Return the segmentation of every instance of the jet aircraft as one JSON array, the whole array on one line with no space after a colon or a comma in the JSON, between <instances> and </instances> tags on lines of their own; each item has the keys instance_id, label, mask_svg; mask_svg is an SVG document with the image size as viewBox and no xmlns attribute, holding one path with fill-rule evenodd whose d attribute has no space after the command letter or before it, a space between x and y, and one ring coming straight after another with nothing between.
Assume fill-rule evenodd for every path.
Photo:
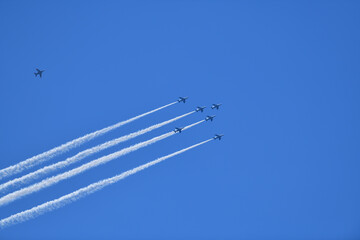
<instances>
[{"instance_id":1,"label":"jet aircraft","mask_svg":"<svg viewBox=\"0 0 360 240\"><path fill-rule=\"evenodd\" d=\"M183 128L180 128L176 127L174 131L175 133L179 132L180 134L182 132Z\"/></svg>"},{"instance_id":2,"label":"jet aircraft","mask_svg":"<svg viewBox=\"0 0 360 240\"><path fill-rule=\"evenodd\" d=\"M198 106L195 111L197 112L201 111L199 112L203 112L206 107L204 106L205 107L200 107Z\"/></svg>"},{"instance_id":3,"label":"jet aircraft","mask_svg":"<svg viewBox=\"0 0 360 240\"><path fill-rule=\"evenodd\" d=\"M180 102L184 102L185 103L188 98L189 97L179 97L179 99L177 100L180 104Z\"/></svg>"},{"instance_id":4,"label":"jet aircraft","mask_svg":"<svg viewBox=\"0 0 360 240\"><path fill-rule=\"evenodd\" d=\"M38 72L34 73L35 77L39 75L41 79L42 75L42 73L46 70L40 70L36 68L36 71Z\"/></svg>"},{"instance_id":5,"label":"jet aircraft","mask_svg":"<svg viewBox=\"0 0 360 240\"><path fill-rule=\"evenodd\" d=\"M225 135L221 134L214 134L216 135L212 138L215 140L217 139L221 140L221 138Z\"/></svg>"},{"instance_id":6,"label":"jet aircraft","mask_svg":"<svg viewBox=\"0 0 360 240\"><path fill-rule=\"evenodd\" d=\"M215 115L211 116L207 116L205 119L206 121L211 120L209 121L213 121L213 120L215 117Z\"/></svg>"},{"instance_id":7,"label":"jet aircraft","mask_svg":"<svg viewBox=\"0 0 360 240\"><path fill-rule=\"evenodd\" d=\"M211 109L217 109L217 111L222 104L213 104L211 107Z\"/></svg>"}]
</instances>

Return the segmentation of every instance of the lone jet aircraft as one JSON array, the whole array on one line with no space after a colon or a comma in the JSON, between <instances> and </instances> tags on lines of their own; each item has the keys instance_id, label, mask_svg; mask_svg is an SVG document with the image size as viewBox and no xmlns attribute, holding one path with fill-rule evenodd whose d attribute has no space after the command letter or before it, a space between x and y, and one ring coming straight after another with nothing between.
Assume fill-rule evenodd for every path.
<instances>
[{"instance_id":1,"label":"lone jet aircraft","mask_svg":"<svg viewBox=\"0 0 360 240\"><path fill-rule=\"evenodd\" d=\"M176 127L174 131L175 133L179 132L180 134L182 132L183 128L180 128Z\"/></svg>"},{"instance_id":2,"label":"lone jet aircraft","mask_svg":"<svg viewBox=\"0 0 360 240\"><path fill-rule=\"evenodd\" d=\"M211 109L217 109L217 111L222 104L213 104L211 107Z\"/></svg>"},{"instance_id":3,"label":"lone jet aircraft","mask_svg":"<svg viewBox=\"0 0 360 240\"><path fill-rule=\"evenodd\" d=\"M39 75L41 79L42 75L42 73L46 70L40 70L36 68L36 71L38 72L34 73L35 77Z\"/></svg>"},{"instance_id":4,"label":"lone jet aircraft","mask_svg":"<svg viewBox=\"0 0 360 240\"><path fill-rule=\"evenodd\" d=\"M205 107L200 107L198 106L195 111L197 112L201 111L199 112L203 112L206 107L204 106Z\"/></svg>"},{"instance_id":5,"label":"lone jet aircraft","mask_svg":"<svg viewBox=\"0 0 360 240\"><path fill-rule=\"evenodd\" d=\"M207 116L205 119L206 121L211 120L209 121L213 121L213 120L215 117L215 115L211 116Z\"/></svg>"},{"instance_id":6,"label":"lone jet aircraft","mask_svg":"<svg viewBox=\"0 0 360 240\"><path fill-rule=\"evenodd\" d=\"M180 102L184 102L185 103L188 98L189 97L179 97L179 99L177 100L180 104Z\"/></svg>"},{"instance_id":7,"label":"lone jet aircraft","mask_svg":"<svg viewBox=\"0 0 360 240\"><path fill-rule=\"evenodd\" d=\"M221 138L225 135L221 134L220 135L218 134L214 134L216 135L212 138L215 140L217 139L221 140Z\"/></svg>"}]
</instances>

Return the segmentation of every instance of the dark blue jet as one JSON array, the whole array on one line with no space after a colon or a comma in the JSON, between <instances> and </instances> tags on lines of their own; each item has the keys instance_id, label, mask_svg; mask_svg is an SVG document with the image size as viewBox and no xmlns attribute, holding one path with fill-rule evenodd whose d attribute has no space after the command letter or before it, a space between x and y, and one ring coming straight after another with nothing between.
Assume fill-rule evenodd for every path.
<instances>
[{"instance_id":1,"label":"dark blue jet","mask_svg":"<svg viewBox=\"0 0 360 240\"><path fill-rule=\"evenodd\" d=\"M198 106L195 111L197 112L201 111L199 112L203 112L206 107L204 106L205 107L200 107Z\"/></svg>"},{"instance_id":2,"label":"dark blue jet","mask_svg":"<svg viewBox=\"0 0 360 240\"><path fill-rule=\"evenodd\" d=\"M222 104L213 104L211 107L211 109L217 109L217 111Z\"/></svg>"},{"instance_id":3,"label":"dark blue jet","mask_svg":"<svg viewBox=\"0 0 360 240\"><path fill-rule=\"evenodd\" d=\"M209 121L213 121L214 117L215 119L215 114L214 116L207 116L205 119L206 121L211 120Z\"/></svg>"},{"instance_id":4,"label":"dark blue jet","mask_svg":"<svg viewBox=\"0 0 360 240\"><path fill-rule=\"evenodd\" d=\"M175 133L179 132L177 133L181 133L183 129L184 128L180 128L176 127L174 131Z\"/></svg>"},{"instance_id":5,"label":"dark blue jet","mask_svg":"<svg viewBox=\"0 0 360 240\"><path fill-rule=\"evenodd\" d=\"M36 68L36 71L38 72L34 73L35 77L39 75L41 79L42 75L42 73L46 70L40 70Z\"/></svg>"},{"instance_id":6,"label":"dark blue jet","mask_svg":"<svg viewBox=\"0 0 360 240\"><path fill-rule=\"evenodd\" d=\"M217 139L221 140L221 138L225 135L221 134L220 135L218 134L214 134L216 135L212 138L215 140Z\"/></svg>"},{"instance_id":7,"label":"dark blue jet","mask_svg":"<svg viewBox=\"0 0 360 240\"><path fill-rule=\"evenodd\" d=\"M179 97L179 99L177 100L180 104L180 102L184 102L185 103L188 98L189 97Z\"/></svg>"}]
</instances>

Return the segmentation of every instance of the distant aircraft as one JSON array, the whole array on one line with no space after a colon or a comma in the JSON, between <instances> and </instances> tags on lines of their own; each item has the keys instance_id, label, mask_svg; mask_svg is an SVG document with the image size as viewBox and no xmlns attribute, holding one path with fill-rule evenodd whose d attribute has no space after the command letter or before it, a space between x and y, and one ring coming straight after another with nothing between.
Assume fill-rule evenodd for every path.
<instances>
[{"instance_id":1,"label":"distant aircraft","mask_svg":"<svg viewBox=\"0 0 360 240\"><path fill-rule=\"evenodd\" d=\"M220 135L218 134L214 134L216 135L212 138L215 140L217 139L221 140L221 138L225 135L221 134Z\"/></svg>"},{"instance_id":2,"label":"distant aircraft","mask_svg":"<svg viewBox=\"0 0 360 240\"><path fill-rule=\"evenodd\" d=\"M206 121L211 120L209 121L213 121L213 120L215 117L215 115L211 116L207 116L205 119Z\"/></svg>"},{"instance_id":3,"label":"distant aircraft","mask_svg":"<svg viewBox=\"0 0 360 240\"><path fill-rule=\"evenodd\" d=\"M46 70L40 70L36 68L36 71L38 72L34 73L35 75L35 77L39 75L41 79L42 75L42 73Z\"/></svg>"},{"instance_id":4,"label":"distant aircraft","mask_svg":"<svg viewBox=\"0 0 360 240\"><path fill-rule=\"evenodd\" d=\"M179 99L177 100L180 104L180 102L184 102L185 103L188 98L189 97L179 97Z\"/></svg>"},{"instance_id":5,"label":"distant aircraft","mask_svg":"<svg viewBox=\"0 0 360 240\"><path fill-rule=\"evenodd\" d=\"M211 107L211 109L217 109L217 111L222 104L213 104Z\"/></svg>"},{"instance_id":6,"label":"distant aircraft","mask_svg":"<svg viewBox=\"0 0 360 240\"><path fill-rule=\"evenodd\" d=\"M197 112L201 111L199 112L203 112L206 107L204 106L205 107L200 107L198 106L195 111Z\"/></svg>"},{"instance_id":7,"label":"distant aircraft","mask_svg":"<svg viewBox=\"0 0 360 240\"><path fill-rule=\"evenodd\" d=\"M175 133L179 132L180 134L182 132L183 128L180 128L176 127L174 131Z\"/></svg>"}]
</instances>

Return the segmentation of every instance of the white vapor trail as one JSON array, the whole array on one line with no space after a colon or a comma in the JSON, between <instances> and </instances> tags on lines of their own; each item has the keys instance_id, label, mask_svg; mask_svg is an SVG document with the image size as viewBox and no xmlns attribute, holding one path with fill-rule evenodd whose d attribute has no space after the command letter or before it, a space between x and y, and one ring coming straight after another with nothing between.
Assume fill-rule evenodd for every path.
<instances>
[{"instance_id":1,"label":"white vapor trail","mask_svg":"<svg viewBox=\"0 0 360 240\"><path fill-rule=\"evenodd\" d=\"M5 177L7 177L23 171L27 169L37 165L54 157L69 150L89 141L94 138L102 135L108 132L126 124L138 119L155 112L175 104L178 102L174 102L158 108L137 116L102 129L88 134L73 140L54 148L50 150L27 159L19 163L0 170L0 180Z\"/></svg>"},{"instance_id":2,"label":"white vapor trail","mask_svg":"<svg viewBox=\"0 0 360 240\"><path fill-rule=\"evenodd\" d=\"M46 202L42 204L32 208L13 215L4 219L0 220L0 228L3 228L19 223L29 220L48 212L55 210L89 195L105 187L115 183L127 177L163 161L167 159L175 156L196 147L206 143L213 139L210 139L194 145L189 147L165 156L127 171L123 173L110 178L105 179L89 185L86 187L77 190L69 194L63 196L54 200Z\"/></svg>"},{"instance_id":3,"label":"white vapor trail","mask_svg":"<svg viewBox=\"0 0 360 240\"><path fill-rule=\"evenodd\" d=\"M113 153L94 160L88 163L82 165L78 167L58 175L42 180L42 181L21 189L13 192L4 196L0 198L0 206L5 205L18 199L29 194L36 192L44 188L48 187L66 179L81 173L92 168L106 163L119 157L127 154L149 145L166 138L175 134L177 134L173 131L170 132L151 139L134 145ZM205 121L205 119L190 125L186 126L183 130L188 129Z\"/></svg>"},{"instance_id":4,"label":"white vapor trail","mask_svg":"<svg viewBox=\"0 0 360 240\"><path fill-rule=\"evenodd\" d=\"M66 160L55 163L44 167L38 170L25 175L14 179L0 185L0 192L6 192L9 188L14 187L20 186L27 183L31 181L39 178L54 171L68 166L81 160L86 157L108 148L146 133L156 129L180 119L189 115L196 111L193 111L182 115L163 122L138 131L115 139L85 150L80 152L73 156L66 159Z\"/></svg>"}]
</instances>

